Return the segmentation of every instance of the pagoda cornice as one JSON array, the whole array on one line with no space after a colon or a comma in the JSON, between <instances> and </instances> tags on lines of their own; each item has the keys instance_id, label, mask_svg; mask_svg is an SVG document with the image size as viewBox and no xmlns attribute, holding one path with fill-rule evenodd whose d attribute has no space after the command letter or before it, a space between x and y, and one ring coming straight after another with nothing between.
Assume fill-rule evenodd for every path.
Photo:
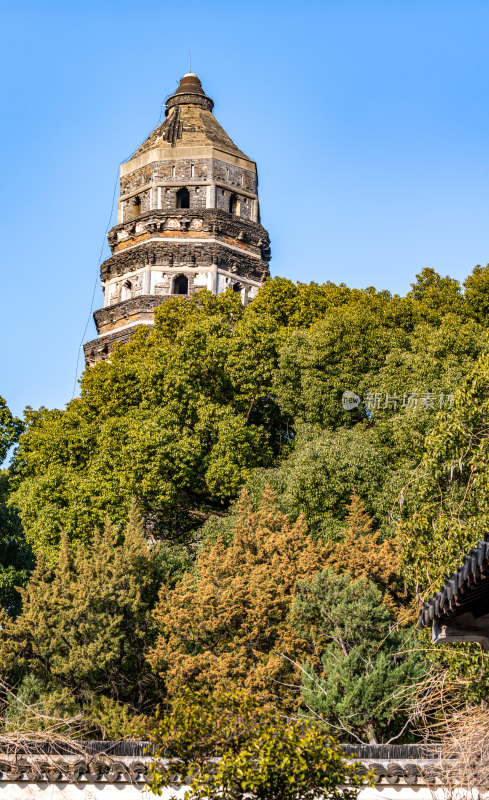
<instances>
[{"instance_id":1,"label":"pagoda cornice","mask_svg":"<svg viewBox=\"0 0 489 800\"><path fill-rule=\"evenodd\" d=\"M145 212L134 219L114 226L108 234L108 243L114 255L130 247L151 240L198 240L203 241L214 240L244 252L248 251L252 257L258 257L268 262L270 258L270 242L267 230L258 223L249 221L216 208L212 209L174 209L170 212L166 209L155 209Z\"/></svg>"},{"instance_id":2,"label":"pagoda cornice","mask_svg":"<svg viewBox=\"0 0 489 800\"><path fill-rule=\"evenodd\" d=\"M100 266L103 285L114 278L143 271L148 267L160 268L166 271L174 268L205 269L218 267L220 272L226 272L232 275L240 274L260 283L269 275L268 263L258 256L251 256L249 252L209 239L191 239L181 240L160 238L144 241L115 254Z\"/></svg>"}]
</instances>

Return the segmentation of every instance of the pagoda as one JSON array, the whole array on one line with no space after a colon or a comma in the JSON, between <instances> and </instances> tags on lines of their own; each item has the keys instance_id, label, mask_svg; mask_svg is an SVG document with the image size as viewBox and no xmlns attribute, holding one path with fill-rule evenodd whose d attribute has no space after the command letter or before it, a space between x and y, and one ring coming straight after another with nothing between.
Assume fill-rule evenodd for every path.
<instances>
[{"instance_id":1,"label":"pagoda","mask_svg":"<svg viewBox=\"0 0 489 800\"><path fill-rule=\"evenodd\" d=\"M155 308L174 296L189 297L204 288L216 295L229 289L238 293L244 305L254 298L260 286L269 274L270 245L268 233L260 223L256 163L239 150L213 116L213 100L205 94L200 81L194 73L188 73L182 78L176 91L167 99L165 120L150 135L129 160L121 165L117 225L109 231L108 240L112 256L101 264L101 280L104 293L104 307L93 313L98 337L84 345L86 364L91 365L108 358L115 342L126 343L138 325L153 325Z\"/></svg>"}]
</instances>

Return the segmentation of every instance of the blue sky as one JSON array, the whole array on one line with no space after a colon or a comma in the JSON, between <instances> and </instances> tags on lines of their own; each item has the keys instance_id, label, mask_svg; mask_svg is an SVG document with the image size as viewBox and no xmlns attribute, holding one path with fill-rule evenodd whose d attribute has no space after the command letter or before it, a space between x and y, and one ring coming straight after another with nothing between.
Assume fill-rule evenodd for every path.
<instances>
[{"instance_id":1,"label":"blue sky","mask_svg":"<svg viewBox=\"0 0 489 800\"><path fill-rule=\"evenodd\" d=\"M95 335L90 310L104 233L109 223L117 169L156 125L162 104L188 69L188 49L192 51L192 67L215 102L215 115L237 144L258 163L262 220L272 240L272 273L304 281L332 281L405 293L417 272L427 265L463 281L475 264L489 262L488 194L489 164L489 2L362 0L275 2L133 2L107 0L74 2L1 2L2 28L1 59L2 244L0 393L17 414L27 405L61 407L72 397L80 343L88 320L85 341ZM94 309L101 305L101 291L96 288Z\"/></svg>"}]
</instances>

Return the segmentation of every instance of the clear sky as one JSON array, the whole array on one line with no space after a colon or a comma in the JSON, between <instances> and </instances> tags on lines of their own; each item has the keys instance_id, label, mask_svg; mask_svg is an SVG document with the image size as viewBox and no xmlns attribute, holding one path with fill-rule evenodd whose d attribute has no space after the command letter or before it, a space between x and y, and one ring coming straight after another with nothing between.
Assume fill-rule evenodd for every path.
<instances>
[{"instance_id":1,"label":"clear sky","mask_svg":"<svg viewBox=\"0 0 489 800\"><path fill-rule=\"evenodd\" d=\"M0 3L2 26L0 57L2 71L0 145L2 154L1 193L2 248L0 393L17 414L27 405L61 407L72 397L80 342L96 335L90 312L95 281L94 309L102 305L98 280L100 252L109 221L119 163L127 158L157 124L162 103L188 69L188 49L192 51L192 67L215 102L215 114L237 145L258 162L262 220L272 240L272 274L303 281L332 281L405 293L417 272L427 265L463 281L475 264L489 262L488 192L489 160L489 3L485 0L330 0L293 2L272 0L159 2L25 0Z\"/></svg>"}]
</instances>

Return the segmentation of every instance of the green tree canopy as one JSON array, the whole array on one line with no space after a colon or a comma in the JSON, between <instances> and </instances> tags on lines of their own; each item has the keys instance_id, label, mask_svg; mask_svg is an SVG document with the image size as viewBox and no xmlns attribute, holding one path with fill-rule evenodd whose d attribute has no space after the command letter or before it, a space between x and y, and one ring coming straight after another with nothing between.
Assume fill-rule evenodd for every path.
<instances>
[{"instance_id":1,"label":"green tree canopy","mask_svg":"<svg viewBox=\"0 0 489 800\"><path fill-rule=\"evenodd\" d=\"M184 540L212 511L223 508L256 466L269 464L281 439L282 421L270 392L271 376L276 358L277 329L269 317L249 316L245 320L239 298L228 293L225 297L200 296L196 301L172 300L157 309L154 332L139 330L128 345L116 348L110 363L102 363L84 373L80 397L68 404L66 411L27 412L27 428L16 453L14 468L16 487L13 502L18 506L26 534L36 551L48 555L57 547L62 529L71 541L89 541L95 526L101 526L106 516L119 524L125 520L131 495L135 497L154 536Z\"/></svg>"},{"instance_id":2,"label":"green tree canopy","mask_svg":"<svg viewBox=\"0 0 489 800\"><path fill-rule=\"evenodd\" d=\"M390 731L398 730L402 715L389 702L376 718L372 709L391 679L383 677L394 664L399 682L410 662L399 655L404 635L387 630L394 625L394 610L405 604L399 566L398 521L405 541L404 568L411 592L432 590L476 535L471 520L485 524L485 394L488 345L484 298L486 272L477 267L461 292L458 282L423 269L407 298L368 288L295 283L279 278L267 281L255 300L244 308L234 292L168 300L156 312L154 330L141 326L127 345L116 347L110 360L84 372L79 396L63 410L28 409L10 470L2 476L0 506L0 601L13 617L20 610L15 587L26 583L30 545L39 558L36 571L24 594L24 609L17 619L4 622L11 638L0 645L9 676L22 681L22 691L48 704L86 704L105 703L106 731L132 709L145 710L156 682L172 692L183 682L197 688L233 680L247 690L285 696L285 687L274 681L298 682L291 664L281 654L303 663L309 658L316 680L324 683L318 700L330 724L337 724L358 699L357 729L375 736L382 719ZM315 619L321 649L292 625L290 614L298 580L308 580L329 564L344 582L362 576L372 580L356 599L372 622L366 651L356 642L346 659L323 637L325 620ZM147 539L154 543L144 575L131 567L123 572L123 534L132 497L136 501ZM0 402L0 446L5 454L20 432L20 425ZM338 587L335 608L344 609L353 583ZM165 577L155 620L150 616L156 585ZM113 587L115 600L106 607L94 599ZM358 394L353 407L346 408L342 400L344 391ZM356 522L347 508L352 495L358 499ZM376 603L383 613L382 634L376 629ZM155 677L143 662L150 648ZM248 498L244 506L236 500L245 485ZM463 380L479 358L480 362L468 383ZM117 689L109 682L112 671L117 677ZM337 693L337 705L323 706ZM269 483L277 497L264 493ZM382 596L392 612L382 611Z\"/></svg>"},{"instance_id":3,"label":"green tree canopy","mask_svg":"<svg viewBox=\"0 0 489 800\"><path fill-rule=\"evenodd\" d=\"M232 291L217 298L203 291L190 300L172 299L156 311L154 330L139 329L129 344L116 348L111 360L84 372L80 397L69 403L65 411L29 410L13 463L11 504L18 509L28 543L54 563L62 529L70 540L87 542L107 516L117 524L123 523L133 495L152 536L193 546L200 525L213 514L222 515L257 469L273 470L280 496L281 470L288 486L283 508L293 515L303 510L312 532L331 530L335 536L350 492L356 490L386 531L393 503L423 451L423 441L433 424L440 396L448 396L488 345L484 326L472 318L457 285L431 271L423 272L409 297L403 298L369 288L362 291L332 284L296 284L283 279L269 280L246 310ZM319 461L350 449L351 465L342 460L349 476L342 494L332 464L329 485L312 461L321 450ZM404 400L412 393L436 398L428 410L409 407ZM345 410L341 394L349 389L360 397L357 408ZM314 426L318 436L302 435L300 425ZM294 497L294 480L308 490ZM304 478L309 469L313 479L309 488ZM356 431L349 446L347 428ZM370 478L365 466L374 459ZM397 407L385 400L397 396Z\"/></svg>"},{"instance_id":4,"label":"green tree canopy","mask_svg":"<svg viewBox=\"0 0 489 800\"><path fill-rule=\"evenodd\" d=\"M489 317L489 264L484 267L477 265L466 279L464 283L465 290L464 295L465 303L469 315L482 324L486 324Z\"/></svg>"},{"instance_id":5,"label":"green tree canopy","mask_svg":"<svg viewBox=\"0 0 489 800\"><path fill-rule=\"evenodd\" d=\"M16 510L8 505L10 494L11 479L8 470L0 470L0 607L15 615L20 609L20 595L16 588L25 584L33 564L31 548L26 543ZM23 428L21 421L12 415L6 404L4 398L0 396L0 464L4 461L10 448L17 440Z\"/></svg>"},{"instance_id":6,"label":"green tree canopy","mask_svg":"<svg viewBox=\"0 0 489 800\"><path fill-rule=\"evenodd\" d=\"M176 775L194 777L185 795L185 800L338 800L354 800L361 785L370 783L371 775L361 776L359 765L345 760L336 741L324 734L318 726L304 721L288 721L271 709L264 708L256 698L251 698L242 692L219 692L209 695L181 690L173 700L171 708L163 714L151 736L157 747L155 759L152 765L150 788L154 794L161 794L161 789L174 785Z\"/></svg>"},{"instance_id":7,"label":"green tree canopy","mask_svg":"<svg viewBox=\"0 0 489 800\"><path fill-rule=\"evenodd\" d=\"M448 276L442 277L432 268L424 268L420 273L416 275L417 279L415 283L411 284L412 288L408 296L411 296L425 306L429 312L442 315L450 312L463 313L463 297L459 281Z\"/></svg>"},{"instance_id":8,"label":"green tree canopy","mask_svg":"<svg viewBox=\"0 0 489 800\"><path fill-rule=\"evenodd\" d=\"M34 565L32 550L25 540L18 515L15 510L8 505L9 493L9 473L5 470L0 470L0 608L15 616L20 610L21 600L18 588L26 584L30 572Z\"/></svg>"},{"instance_id":9,"label":"green tree canopy","mask_svg":"<svg viewBox=\"0 0 489 800\"><path fill-rule=\"evenodd\" d=\"M453 410L439 415L433 430L427 439L425 453L403 496L403 518L401 523L405 542L404 566L406 574L412 586L428 594L433 593L452 570L457 567L466 553L476 542L489 524L489 496L487 490L489 475L488 459L489 437L487 422L489 411L489 355L483 355L455 393Z\"/></svg>"},{"instance_id":10,"label":"green tree canopy","mask_svg":"<svg viewBox=\"0 0 489 800\"><path fill-rule=\"evenodd\" d=\"M4 398L0 395L0 466L6 457L9 449L17 440L23 428L21 421L12 414L9 409Z\"/></svg>"}]
</instances>

